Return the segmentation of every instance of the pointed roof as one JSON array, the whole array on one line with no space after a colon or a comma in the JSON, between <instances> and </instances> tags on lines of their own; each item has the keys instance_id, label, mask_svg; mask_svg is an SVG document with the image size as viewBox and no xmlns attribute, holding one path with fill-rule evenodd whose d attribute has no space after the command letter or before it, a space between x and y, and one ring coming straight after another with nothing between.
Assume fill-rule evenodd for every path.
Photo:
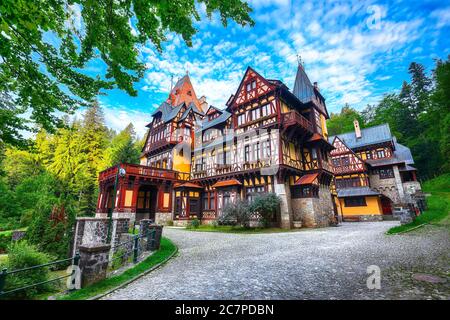
<instances>
[{"instance_id":1,"label":"pointed roof","mask_svg":"<svg viewBox=\"0 0 450 320\"><path fill-rule=\"evenodd\" d=\"M184 102L187 106L193 104L197 112L203 113L200 103L197 97L189 76L190 75L186 74L182 78L178 80L174 87L172 89L166 102L172 106L178 106Z\"/></svg>"},{"instance_id":2,"label":"pointed roof","mask_svg":"<svg viewBox=\"0 0 450 320\"><path fill-rule=\"evenodd\" d=\"M393 135L392 135L388 124L382 124L375 126L361 129L361 138L357 138L354 131L336 135L337 136L329 136L329 141L333 142L335 137L337 137L347 145L351 149L368 146L369 145L386 142L393 142Z\"/></svg>"},{"instance_id":3,"label":"pointed roof","mask_svg":"<svg viewBox=\"0 0 450 320\"><path fill-rule=\"evenodd\" d=\"M314 91L314 87L308 77L305 71L303 66L300 64L298 66L295 82L294 85L293 94L303 103L307 103L311 101L315 95Z\"/></svg>"}]
</instances>

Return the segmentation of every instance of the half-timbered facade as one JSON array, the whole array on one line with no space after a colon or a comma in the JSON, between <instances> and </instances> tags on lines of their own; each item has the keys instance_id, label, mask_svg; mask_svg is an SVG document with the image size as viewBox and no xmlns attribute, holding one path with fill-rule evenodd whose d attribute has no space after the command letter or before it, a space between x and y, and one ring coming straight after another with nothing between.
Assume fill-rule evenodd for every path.
<instances>
[{"instance_id":1,"label":"half-timbered facade","mask_svg":"<svg viewBox=\"0 0 450 320\"><path fill-rule=\"evenodd\" d=\"M387 124L361 129L357 120L354 121L355 132L351 132L331 137L329 139L335 148L331 152L333 170L335 177L332 190L334 195L338 211L344 220L382 220L384 215L392 215L393 206L410 207L418 211L423 208L423 204L420 185L416 178L416 169L410 165L414 163L410 150L397 142L395 137L391 133Z\"/></svg>"},{"instance_id":2,"label":"half-timbered facade","mask_svg":"<svg viewBox=\"0 0 450 320\"><path fill-rule=\"evenodd\" d=\"M326 226L335 222L335 211L330 190L333 175L330 152L333 148L329 141L325 120L329 118L324 99L316 84L311 83L302 65L299 65L292 92L281 80L267 79L250 67L246 71L235 93L230 96L224 108L217 108L206 103L204 98L197 99L187 74L179 81L167 99L153 114L142 156L140 169L170 172L179 178L162 182L158 187L158 199L162 197L162 203L157 202L156 213L149 216L160 221L172 219L175 224L182 225L196 217L204 223L218 220L227 204L239 198L250 201L259 194L271 192L278 194L282 200L280 214L273 218L273 224L288 228L303 226L311 227ZM100 200L98 212L104 214L109 207ZM146 180L139 177L133 180L137 185ZM140 188L135 187L139 192L132 197L140 197ZM166 190L170 195L168 200L165 194ZM171 209L164 211L164 205ZM136 213L140 210L137 202ZM136 203L132 200L126 204ZM124 204L118 203L117 208Z\"/></svg>"}]
</instances>

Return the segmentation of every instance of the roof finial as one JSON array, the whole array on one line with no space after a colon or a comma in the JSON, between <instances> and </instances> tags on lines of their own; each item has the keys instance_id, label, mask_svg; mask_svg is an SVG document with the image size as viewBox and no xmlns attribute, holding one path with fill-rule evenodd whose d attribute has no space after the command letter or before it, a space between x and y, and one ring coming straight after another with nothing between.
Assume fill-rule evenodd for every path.
<instances>
[{"instance_id":1,"label":"roof finial","mask_svg":"<svg viewBox=\"0 0 450 320\"><path fill-rule=\"evenodd\" d=\"M171 75L170 88L170 93L172 91L173 87L173 74L169 74Z\"/></svg>"},{"instance_id":2,"label":"roof finial","mask_svg":"<svg viewBox=\"0 0 450 320\"><path fill-rule=\"evenodd\" d=\"M303 67L304 69L304 60L303 62L302 58L300 54L297 54L298 65Z\"/></svg>"}]
</instances>

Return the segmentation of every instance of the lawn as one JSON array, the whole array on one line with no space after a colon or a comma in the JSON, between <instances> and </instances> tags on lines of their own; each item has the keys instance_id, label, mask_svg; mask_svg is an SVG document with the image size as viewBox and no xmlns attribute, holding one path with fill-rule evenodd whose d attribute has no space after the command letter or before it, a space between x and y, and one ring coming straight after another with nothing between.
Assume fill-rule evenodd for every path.
<instances>
[{"instance_id":1,"label":"lawn","mask_svg":"<svg viewBox=\"0 0 450 320\"><path fill-rule=\"evenodd\" d=\"M293 232L300 231L300 229L293 229L271 228L245 228L238 226L226 226L220 225L221 226L206 225L201 225L196 228L194 227L187 227L185 230L197 232L211 232L234 233L247 234L270 233Z\"/></svg>"},{"instance_id":2,"label":"lawn","mask_svg":"<svg viewBox=\"0 0 450 320\"><path fill-rule=\"evenodd\" d=\"M161 246L159 250L151 255L143 261L119 275L108 278L85 288L78 290L66 295L57 298L61 300L85 300L113 289L147 271L158 264L167 260L170 256L176 252L177 248L169 239L163 237L161 240Z\"/></svg>"},{"instance_id":3,"label":"lawn","mask_svg":"<svg viewBox=\"0 0 450 320\"><path fill-rule=\"evenodd\" d=\"M386 233L391 234L395 234L411 230L423 225L427 224L443 226L450 228L450 175L446 174L424 183L423 188L424 192L432 194L427 199L428 209L422 214L415 219L412 223L392 228Z\"/></svg>"}]
</instances>

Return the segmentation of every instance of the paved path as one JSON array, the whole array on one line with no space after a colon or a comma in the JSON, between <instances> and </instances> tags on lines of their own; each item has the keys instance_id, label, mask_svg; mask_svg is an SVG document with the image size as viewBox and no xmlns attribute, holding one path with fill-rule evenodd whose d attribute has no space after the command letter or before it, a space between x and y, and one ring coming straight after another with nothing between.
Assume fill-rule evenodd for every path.
<instances>
[{"instance_id":1,"label":"paved path","mask_svg":"<svg viewBox=\"0 0 450 320\"><path fill-rule=\"evenodd\" d=\"M444 276L448 269L450 243L448 230L436 227L426 227L405 235L386 236L384 232L399 222L377 222L373 223L345 223L340 226L322 229L310 229L293 232L270 234L234 234L203 232L195 232L170 228L164 228L164 235L174 241L179 248L179 253L168 264L133 283L109 295L105 299L392 299L421 299L425 298L440 299L449 299L449 279ZM377 265L382 269L381 290L369 290L366 285L368 265ZM413 280L411 275L422 272L438 274L447 282L435 284Z\"/></svg>"}]
</instances>

